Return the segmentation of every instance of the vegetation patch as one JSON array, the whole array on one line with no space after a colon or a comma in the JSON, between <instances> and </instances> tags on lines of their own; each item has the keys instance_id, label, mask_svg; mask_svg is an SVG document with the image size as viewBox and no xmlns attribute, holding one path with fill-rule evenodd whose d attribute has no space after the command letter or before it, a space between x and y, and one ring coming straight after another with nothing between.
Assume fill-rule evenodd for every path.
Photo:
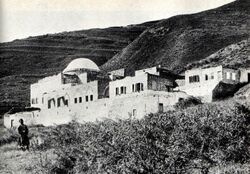
<instances>
[{"instance_id":1,"label":"vegetation patch","mask_svg":"<svg viewBox=\"0 0 250 174\"><path fill-rule=\"evenodd\" d=\"M225 102L205 104L187 108L183 110L171 111L160 114L151 114L140 120L132 119L112 121L114 120L108 120L92 123L79 124L74 122L69 124L48 128L44 142L34 148L40 151L53 149L58 158L53 165L44 165L47 171L54 173L158 173L193 173L197 171L206 173L214 167L224 165L231 163L247 163L250 158L249 146L250 144L249 138L250 112L245 106L232 101L225 101Z\"/></svg>"}]
</instances>

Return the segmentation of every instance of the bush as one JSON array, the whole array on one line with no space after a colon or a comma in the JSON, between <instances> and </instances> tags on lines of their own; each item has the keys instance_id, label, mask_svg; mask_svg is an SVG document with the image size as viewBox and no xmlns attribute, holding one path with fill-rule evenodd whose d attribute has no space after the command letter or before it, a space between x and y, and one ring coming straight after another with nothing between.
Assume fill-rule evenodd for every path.
<instances>
[{"instance_id":1,"label":"bush","mask_svg":"<svg viewBox=\"0 0 250 174\"><path fill-rule=\"evenodd\" d=\"M3 134L1 138L0 136L0 146L6 144L14 142L17 142L19 136L16 130L10 129L6 129L6 130Z\"/></svg>"},{"instance_id":2,"label":"bush","mask_svg":"<svg viewBox=\"0 0 250 174\"><path fill-rule=\"evenodd\" d=\"M140 120L132 119L114 121L108 120L100 122L80 124L75 122L65 125L61 125L53 128L42 145L45 149L54 148L58 157L56 163L49 168L50 173L186 173L198 169L206 173L211 167L225 164L229 162L234 163L243 163L249 160L250 154L248 146L250 145L249 136L249 132L250 112L244 106L234 102L229 101L225 102L199 105L195 107L191 107L184 110L172 111L160 114L151 114Z\"/></svg>"},{"instance_id":3,"label":"bush","mask_svg":"<svg viewBox=\"0 0 250 174\"><path fill-rule=\"evenodd\" d=\"M186 108L200 104L202 104L201 100L192 96L189 97L184 99L179 100L174 106L175 109L186 109Z\"/></svg>"}]
</instances>

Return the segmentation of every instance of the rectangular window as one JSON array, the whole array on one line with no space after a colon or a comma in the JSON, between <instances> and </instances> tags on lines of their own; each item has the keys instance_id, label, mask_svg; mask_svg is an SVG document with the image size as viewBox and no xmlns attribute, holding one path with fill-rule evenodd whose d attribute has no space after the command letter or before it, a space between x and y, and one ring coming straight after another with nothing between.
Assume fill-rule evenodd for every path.
<instances>
[{"instance_id":1,"label":"rectangular window","mask_svg":"<svg viewBox=\"0 0 250 174\"><path fill-rule=\"evenodd\" d=\"M232 73L232 80L236 80L236 73Z\"/></svg>"},{"instance_id":2,"label":"rectangular window","mask_svg":"<svg viewBox=\"0 0 250 174\"><path fill-rule=\"evenodd\" d=\"M208 75L206 73L205 78L206 82L208 79Z\"/></svg>"},{"instance_id":3,"label":"rectangular window","mask_svg":"<svg viewBox=\"0 0 250 174\"><path fill-rule=\"evenodd\" d=\"M133 83L132 88L132 92L135 92L135 85Z\"/></svg>"},{"instance_id":4,"label":"rectangular window","mask_svg":"<svg viewBox=\"0 0 250 174\"><path fill-rule=\"evenodd\" d=\"M193 81L192 77L190 75L189 79L189 83L192 83Z\"/></svg>"},{"instance_id":5,"label":"rectangular window","mask_svg":"<svg viewBox=\"0 0 250 174\"><path fill-rule=\"evenodd\" d=\"M214 79L214 73L211 73L211 79Z\"/></svg>"},{"instance_id":6,"label":"rectangular window","mask_svg":"<svg viewBox=\"0 0 250 174\"><path fill-rule=\"evenodd\" d=\"M123 85L120 89L121 94L126 94L126 87L124 86Z\"/></svg>"},{"instance_id":7,"label":"rectangular window","mask_svg":"<svg viewBox=\"0 0 250 174\"><path fill-rule=\"evenodd\" d=\"M77 98L74 98L74 103L77 103Z\"/></svg>"},{"instance_id":8,"label":"rectangular window","mask_svg":"<svg viewBox=\"0 0 250 174\"><path fill-rule=\"evenodd\" d=\"M200 79L198 75L193 75L195 76L190 76L189 79L189 83L201 82L200 81Z\"/></svg>"},{"instance_id":9,"label":"rectangular window","mask_svg":"<svg viewBox=\"0 0 250 174\"><path fill-rule=\"evenodd\" d=\"M14 125L14 119L11 119L11 129Z\"/></svg>"},{"instance_id":10,"label":"rectangular window","mask_svg":"<svg viewBox=\"0 0 250 174\"><path fill-rule=\"evenodd\" d=\"M42 97L42 104L44 104L44 97Z\"/></svg>"},{"instance_id":11,"label":"rectangular window","mask_svg":"<svg viewBox=\"0 0 250 174\"><path fill-rule=\"evenodd\" d=\"M221 81L222 75L221 71L218 71L217 73L219 81L220 79Z\"/></svg>"},{"instance_id":12,"label":"rectangular window","mask_svg":"<svg viewBox=\"0 0 250 174\"><path fill-rule=\"evenodd\" d=\"M139 92L144 90L143 83L136 83L135 86L135 92Z\"/></svg>"},{"instance_id":13,"label":"rectangular window","mask_svg":"<svg viewBox=\"0 0 250 174\"><path fill-rule=\"evenodd\" d=\"M119 95L119 88L117 86L116 91L116 95Z\"/></svg>"},{"instance_id":14,"label":"rectangular window","mask_svg":"<svg viewBox=\"0 0 250 174\"><path fill-rule=\"evenodd\" d=\"M120 87L121 94L123 94L124 90L123 92L123 87Z\"/></svg>"},{"instance_id":15,"label":"rectangular window","mask_svg":"<svg viewBox=\"0 0 250 174\"><path fill-rule=\"evenodd\" d=\"M88 101L88 96L85 96L85 99L87 103Z\"/></svg>"},{"instance_id":16,"label":"rectangular window","mask_svg":"<svg viewBox=\"0 0 250 174\"><path fill-rule=\"evenodd\" d=\"M93 101L93 95L90 95L90 101Z\"/></svg>"},{"instance_id":17,"label":"rectangular window","mask_svg":"<svg viewBox=\"0 0 250 174\"><path fill-rule=\"evenodd\" d=\"M226 72L226 79L230 79L230 72Z\"/></svg>"},{"instance_id":18,"label":"rectangular window","mask_svg":"<svg viewBox=\"0 0 250 174\"><path fill-rule=\"evenodd\" d=\"M60 107L60 102L61 98L57 98L57 107Z\"/></svg>"},{"instance_id":19,"label":"rectangular window","mask_svg":"<svg viewBox=\"0 0 250 174\"><path fill-rule=\"evenodd\" d=\"M132 116L136 116L136 112L137 113L135 108L134 110L133 108L132 115Z\"/></svg>"},{"instance_id":20,"label":"rectangular window","mask_svg":"<svg viewBox=\"0 0 250 174\"><path fill-rule=\"evenodd\" d=\"M79 97L79 103L82 103L82 97Z\"/></svg>"},{"instance_id":21,"label":"rectangular window","mask_svg":"<svg viewBox=\"0 0 250 174\"><path fill-rule=\"evenodd\" d=\"M140 86L140 90L143 91L144 89L143 83L139 83L142 84Z\"/></svg>"}]
</instances>

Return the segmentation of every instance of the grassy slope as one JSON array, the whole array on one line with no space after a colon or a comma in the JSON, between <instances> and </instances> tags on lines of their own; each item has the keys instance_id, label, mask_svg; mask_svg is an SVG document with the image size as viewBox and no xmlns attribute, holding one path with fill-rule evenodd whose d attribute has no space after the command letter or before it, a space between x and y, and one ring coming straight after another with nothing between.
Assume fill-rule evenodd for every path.
<instances>
[{"instance_id":1,"label":"grassy slope","mask_svg":"<svg viewBox=\"0 0 250 174\"><path fill-rule=\"evenodd\" d=\"M126 67L132 72L133 70L151 66L161 64L171 69L178 71L182 70L183 66L191 62L203 59L207 57L220 49L232 44L248 38L250 34L249 26L250 16L250 1L244 0L240 0L215 9L203 12L197 14L176 16L169 19L163 20L148 29L128 46L101 67L105 70L109 70Z\"/></svg>"},{"instance_id":2,"label":"grassy slope","mask_svg":"<svg viewBox=\"0 0 250 174\"><path fill-rule=\"evenodd\" d=\"M40 174L38 173L43 174L48 173L42 167L45 162L49 162L45 160L49 158L51 163L53 159L54 161L56 156L55 156L51 150L41 152L35 151L22 151L18 149L16 143L12 143L10 144L4 145L0 147L0 154L1 152L0 161L0 174L33 174L35 173Z\"/></svg>"}]
</instances>

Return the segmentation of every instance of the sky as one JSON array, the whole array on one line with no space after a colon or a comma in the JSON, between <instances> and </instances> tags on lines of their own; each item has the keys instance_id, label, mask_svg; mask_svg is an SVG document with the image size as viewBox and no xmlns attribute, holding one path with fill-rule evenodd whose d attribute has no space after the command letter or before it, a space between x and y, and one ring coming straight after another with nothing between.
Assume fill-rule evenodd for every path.
<instances>
[{"instance_id":1,"label":"sky","mask_svg":"<svg viewBox=\"0 0 250 174\"><path fill-rule=\"evenodd\" d=\"M132 24L136 24L148 21L168 18L175 15L182 14L187 14L194 13L217 7L231 2L235 0L0 0L0 42L6 42L27 37L51 33L56 33L66 31L70 31L93 28L104 28L112 26L124 26Z\"/></svg>"}]
</instances>

